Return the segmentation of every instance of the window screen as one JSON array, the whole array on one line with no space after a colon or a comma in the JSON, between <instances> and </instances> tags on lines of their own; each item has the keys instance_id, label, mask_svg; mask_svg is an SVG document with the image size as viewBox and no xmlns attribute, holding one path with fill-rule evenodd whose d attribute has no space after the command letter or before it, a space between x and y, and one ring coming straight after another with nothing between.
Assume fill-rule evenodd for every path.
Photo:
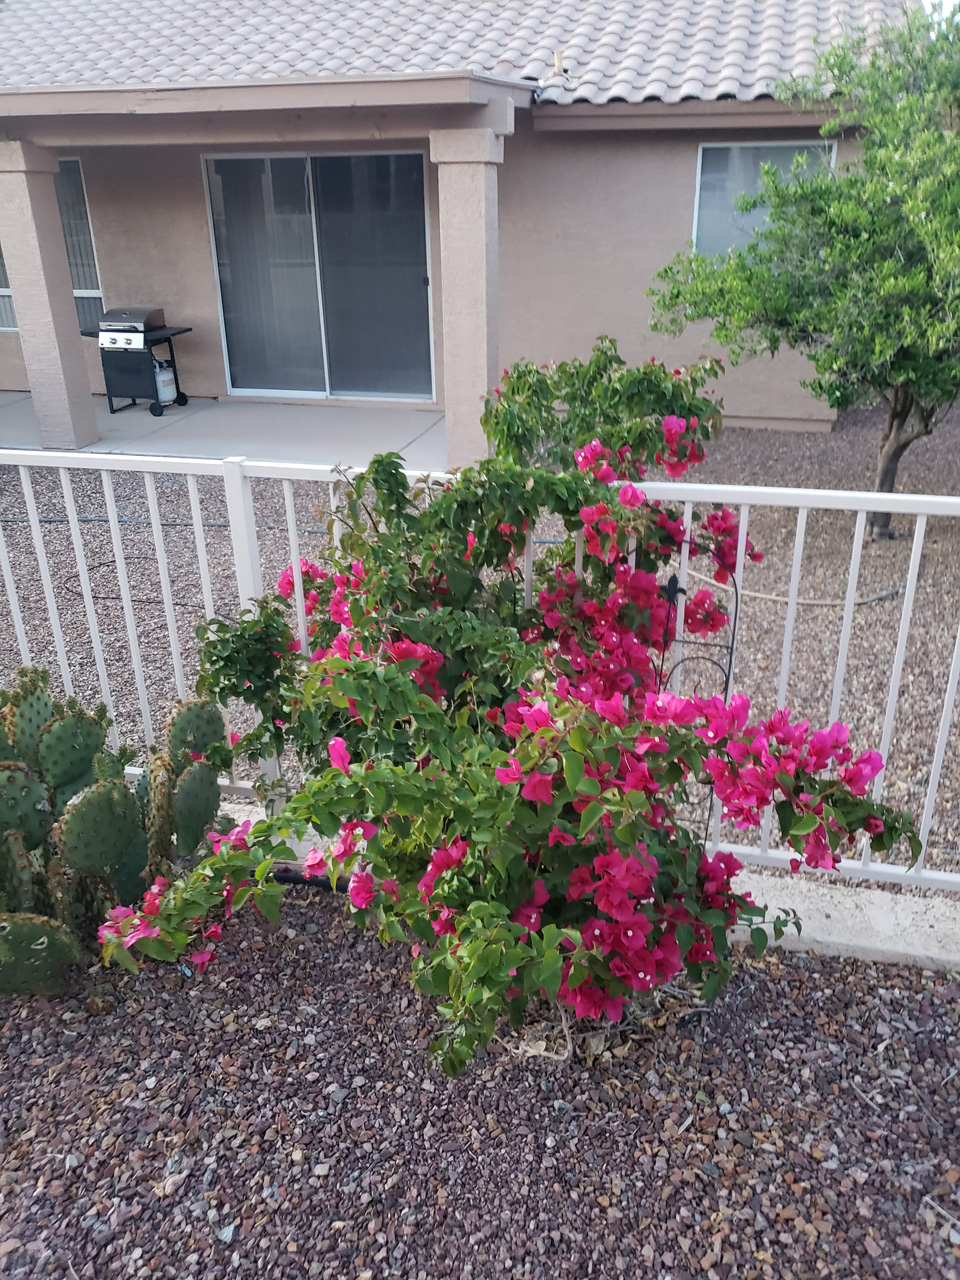
<instances>
[{"instance_id":1,"label":"window screen","mask_svg":"<svg viewBox=\"0 0 960 1280\"><path fill-rule=\"evenodd\" d=\"M88 211L79 161L74 159L60 160L59 172L53 177L59 207L79 324L82 329L96 328L103 313L102 300ZM0 329L16 329L17 325L8 278L0 247Z\"/></svg>"},{"instance_id":2,"label":"window screen","mask_svg":"<svg viewBox=\"0 0 960 1280\"><path fill-rule=\"evenodd\" d=\"M808 169L830 161L830 149L823 144L759 144L702 147L695 246L698 253L709 257L745 246L765 220L765 211L760 209L749 212L738 211L735 207L736 198L742 194L755 195L760 191L762 164L774 165L783 176L789 176L795 156L806 153Z\"/></svg>"}]
</instances>

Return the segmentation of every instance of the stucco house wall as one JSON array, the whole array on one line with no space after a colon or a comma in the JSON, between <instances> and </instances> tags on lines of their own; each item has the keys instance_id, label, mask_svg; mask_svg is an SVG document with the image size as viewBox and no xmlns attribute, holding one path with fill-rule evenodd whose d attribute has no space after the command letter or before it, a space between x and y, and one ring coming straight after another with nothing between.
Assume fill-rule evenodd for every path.
<instances>
[{"instance_id":1,"label":"stucco house wall","mask_svg":"<svg viewBox=\"0 0 960 1280\"><path fill-rule=\"evenodd\" d=\"M506 140L500 190L502 310L501 355L504 366L523 356L539 362L586 355L599 334L615 337L625 358L636 363L652 355L674 365L694 360L703 352L724 353L708 340L709 326L697 326L677 339L649 331L653 300L645 295L657 271L692 242L699 136L634 133L537 133L528 117L518 117L516 134ZM729 423L792 429L830 429L834 413L799 385L810 373L809 361L790 351L753 359L727 370L719 385ZM740 134L710 134L710 142L739 141Z\"/></svg>"},{"instance_id":2,"label":"stucco house wall","mask_svg":"<svg viewBox=\"0 0 960 1280\"><path fill-rule=\"evenodd\" d=\"M677 340L649 332L651 300L645 295L657 270L689 244L693 226L699 135L640 132L535 132L530 112L518 112L515 135L505 138L504 161L499 167L500 365L525 357L540 362L587 354L601 332L616 337L627 360L639 361L652 354L677 365L711 349L705 332L690 331ZM192 326L193 332L177 344L182 383L190 396L219 397L227 394L216 277L203 172L206 154L388 150L428 146L426 138L333 142L304 133L303 121L290 121L289 136L272 128L273 142L76 146L59 146L60 155L79 157L82 166L105 306L160 302L169 321ZM805 359L787 351L773 360L766 356L727 371L720 385L729 422L785 428L828 429L834 415L799 386L810 369ZM436 165L427 164L436 401L443 406L442 298ZM28 389L17 333L0 332L0 389ZM90 339L84 344L92 390L103 391L96 344Z\"/></svg>"}]
</instances>

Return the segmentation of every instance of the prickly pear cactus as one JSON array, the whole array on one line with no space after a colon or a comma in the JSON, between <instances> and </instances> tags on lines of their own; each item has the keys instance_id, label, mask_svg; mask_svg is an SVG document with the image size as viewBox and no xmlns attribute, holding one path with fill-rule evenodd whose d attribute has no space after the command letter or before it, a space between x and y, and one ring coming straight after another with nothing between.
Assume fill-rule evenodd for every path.
<instances>
[{"instance_id":1,"label":"prickly pear cactus","mask_svg":"<svg viewBox=\"0 0 960 1280\"><path fill-rule=\"evenodd\" d=\"M81 791L87 789L98 781L95 773L92 769L81 778L73 780L54 790L54 815L58 818L63 814L69 801Z\"/></svg>"},{"instance_id":2,"label":"prickly pear cactus","mask_svg":"<svg viewBox=\"0 0 960 1280\"><path fill-rule=\"evenodd\" d=\"M53 823L53 799L49 788L22 764L2 763L0 767L0 836L9 831L20 831L27 849L35 848L44 841Z\"/></svg>"},{"instance_id":3,"label":"prickly pear cactus","mask_svg":"<svg viewBox=\"0 0 960 1280\"><path fill-rule=\"evenodd\" d=\"M98 753L95 757L93 763L93 770L96 781L104 781L109 779L124 780L126 766L132 762L136 755L135 751L121 745L115 753L105 750Z\"/></svg>"},{"instance_id":4,"label":"prickly pear cactus","mask_svg":"<svg viewBox=\"0 0 960 1280\"><path fill-rule=\"evenodd\" d=\"M219 809L220 791L217 773L213 767L203 762L194 762L177 780L174 796L174 820L178 855L182 858L190 855L196 850L211 827Z\"/></svg>"},{"instance_id":5,"label":"prickly pear cactus","mask_svg":"<svg viewBox=\"0 0 960 1280\"><path fill-rule=\"evenodd\" d=\"M178 704L167 725L168 755L175 771L179 775L188 769L193 759L192 753L204 756L212 745L225 742L225 728L222 712L216 704L205 700L194 700Z\"/></svg>"},{"instance_id":6,"label":"prickly pear cactus","mask_svg":"<svg viewBox=\"0 0 960 1280\"><path fill-rule=\"evenodd\" d=\"M16 688L3 693L0 698L5 704L4 715L6 736L15 749L17 758L32 766L37 767L37 744L40 732L54 713L54 705L47 691L49 675L45 670L27 667L18 669L18 683Z\"/></svg>"},{"instance_id":7,"label":"prickly pear cactus","mask_svg":"<svg viewBox=\"0 0 960 1280\"><path fill-rule=\"evenodd\" d=\"M0 914L0 994L46 996L54 995L63 989L70 967L80 960L80 950L76 939L64 925L51 918L26 913Z\"/></svg>"},{"instance_id":8,"label":"prickly pear cactus","mask_svg":"<svg viewBox=\"0 0 960 1280\"><path fill-rule=\"evenodd\" d=\"M11 831L0 837L0 889L3 893L6 910L13 912L28 912L34 910L34 869L22 833L18 831Z\"/></svg>"},{"instance_id":9,"label":"prickly pear cactus","mask_svg":"<svg viewBox=\"0 0 960 1280\"><path fill-rule=\"evenodd\" d=\"M109 780L95 784L72 799L54 829L54 839L61 860L68 867L81 874L109 878L140 830L139 811L135 797L122 781Z\"/></svg>"},{"instance_id":10,"label":"prickly pear cactus","mask_svg":"<svg viewBox=\"0 0 960 1280\"><path fill-rule=\"evenodd\" d=\"M106 726L94 717L79 710L51 720L40 730L36 751L39 767L47 783L57 791L70 783L91 776L95 757L103 748L106 736Z\"/></svg>"},{"instance_id":11,"label":"prickly pear cactus","mask_svg":"<svg viewBox=\"0 0 960 1280\"><path fill-rule=\"evenodd\" d=\"M140 830L122 855L111 875L111 883L116 901L125 906L130 906L139 902L148 886L145 873L148 859L147 839L145 831Z\"/></svg>"},{"instance_id":12,"label":"prickly pear cactus","mask_svg":"<svg viewBox=\"0 0 960 1280\"><path fill-rule=\"evenodd\" d=\"M173 800L173 770L169 759L160 753L151 759L147 772L148 779L144 818L148 849L149 874L154 877L162 873L164 864L170 858L174 827Z\"/></svg>"}]
</instances>

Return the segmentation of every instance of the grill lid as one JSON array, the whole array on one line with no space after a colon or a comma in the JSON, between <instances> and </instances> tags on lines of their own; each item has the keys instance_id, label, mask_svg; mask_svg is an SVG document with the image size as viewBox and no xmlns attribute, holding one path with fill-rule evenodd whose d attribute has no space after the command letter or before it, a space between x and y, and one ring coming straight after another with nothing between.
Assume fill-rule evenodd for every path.
<instances>
[{"instance_id":1,"label":"grill lid","mask_svg":"<svg viewBox=\"0 0 960 1280\"><path fill-rule=\"evenodd\" d=\"M153 306L135 306L123 308L112 308L104 313L99 326L101 331L141 332L165 327L164 308Z\"/></svg>"}]
</instances>

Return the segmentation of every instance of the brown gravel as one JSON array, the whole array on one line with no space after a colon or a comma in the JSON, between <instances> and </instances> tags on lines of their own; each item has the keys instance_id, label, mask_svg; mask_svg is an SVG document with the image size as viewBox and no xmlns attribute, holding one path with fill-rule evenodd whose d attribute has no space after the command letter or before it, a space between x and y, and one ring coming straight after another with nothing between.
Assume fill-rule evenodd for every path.
<instances>
[{"instance_id":1,"label":"brown gravel","mask_svg":"<svg viewBox=\"0 0 960 1280\"><path fill-rule=\"evenodd\" d=\"M434 1028L431 1010L407 986L403 949L388 950L341 920L339 903L302 889L288 901L280 931L264 933L250 917L226 929L219 964L187 982L171 970L81 978L70 999L34 1003L0 1000L0 1276L84 1280L251 1276L378 1280L382 1277L650 1277L656 1280L812 1280L823 1277L930 1280L960 1276L959 982L915 969L788 956L741 962L732 986L706 1010L671 995L661 1015L605 1039L580 1039L574 1061L557 1063L529 1053L558 1042L553 1028L527 1027L525 1057L509 1033L455 1082L440 1076L424 1050ZM106 982L117 1012L92 1015L84 1004L91 984Z\"/></svg>"}]
</instances>

